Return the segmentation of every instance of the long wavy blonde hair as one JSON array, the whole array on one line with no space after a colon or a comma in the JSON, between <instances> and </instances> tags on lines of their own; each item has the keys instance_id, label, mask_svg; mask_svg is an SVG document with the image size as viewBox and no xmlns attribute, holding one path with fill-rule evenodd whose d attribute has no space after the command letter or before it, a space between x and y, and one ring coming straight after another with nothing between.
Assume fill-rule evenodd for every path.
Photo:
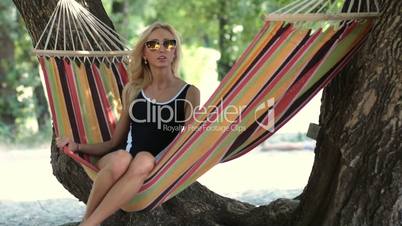
<instances>
[{"instance_id":1,"label":"long wavy blonde hair","mask_svg":"<svg viewBox=\"0 0 402 226\"><path fill-rule=\"evenodd\" d=\"M146 64L143 58L144 54L145 43L152 32L157 29L162 29L166 30L172 34L176 40L175 56L172 63L172 72L174 76L178 77L180 61L181 57L181 44L180 37L178 33L171 25L159 22L155 22L146 28L140 36L137 42L133 48L132 54L130 56L129 67L128 65L129 80L123 90L122 96L123 106L127 110L131 102L140 91L143 88L152 82L152 76L151 71L148 64Z\"/></svg>"}]
</instances>

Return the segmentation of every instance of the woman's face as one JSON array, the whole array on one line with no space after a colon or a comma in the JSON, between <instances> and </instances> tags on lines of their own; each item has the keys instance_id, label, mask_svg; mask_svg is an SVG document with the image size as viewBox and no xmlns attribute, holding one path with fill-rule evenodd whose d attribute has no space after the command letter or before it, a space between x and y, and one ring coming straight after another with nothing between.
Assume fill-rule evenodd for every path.
<instances>
[{"instance_id":1,"label":"woman's face","mask_svg":"<svg viewBox=\"0 0 402 226\"><path fill-rule=\"evenodd\" d=\"M174 36L168 31L164 29L158 28L151 33L146 41L144 49L144 56L150 66L161 68L166 67L171 67L173 61L175 57L176 51L176 41Z\"/></svg>"}]
</instances>

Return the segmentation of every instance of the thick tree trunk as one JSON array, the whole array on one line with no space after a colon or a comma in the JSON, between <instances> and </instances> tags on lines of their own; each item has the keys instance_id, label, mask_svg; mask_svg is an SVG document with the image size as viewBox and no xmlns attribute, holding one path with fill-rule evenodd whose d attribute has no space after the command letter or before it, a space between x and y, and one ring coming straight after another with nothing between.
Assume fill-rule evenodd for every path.
<instances>
[{"instance_id":1,"label":"thick tree trunk","mask_svg":"<svg viewBox=\"0 0 402 226\"><path fill-rule=\"evenodd\" d=\"M401 111L402 73L402 23L401 19L402 1L398 0L386 0L381 3L383 15L377 22L365 45L351 65L324 90L322 102L320 120L321 130L319 134L316 150L316 156L312 172L307 186L302 196L300 205L296 212L297 216L294 221L294 225L343 225L386 225L393 226L402 225L402 115Z\"/></svg>"},{"instance_id":2,"label":"thick tree trunk","mask_svg":"<svg viewBox=\"0 0 402 226\"><path fill-rule=\"evenodd\" d=\"M133 213L118 212L107 220L104 225L276 225L402 225L402 188L401 105L401 20L400 15L402 2L398 0L384 0L383 5L384 14L375 27L366 44L350 68L334 81L324 92L322 110L320 118L321 130L318 139L315 162L308 184L300 197L300 201L280 199L266 206L256 207L217 195L201 185L196 183L174 198L152 211ZM51 153L51 161L54 175L75 197L86 202L91 185L90 181L79 165L58 151L53 143ZM34 44L38 38L48 19L57 1L35 1L13 0L25 21ZM101 20L110 22L103 8L100 0L83 1Z\"/></svg>"}]
</instances>

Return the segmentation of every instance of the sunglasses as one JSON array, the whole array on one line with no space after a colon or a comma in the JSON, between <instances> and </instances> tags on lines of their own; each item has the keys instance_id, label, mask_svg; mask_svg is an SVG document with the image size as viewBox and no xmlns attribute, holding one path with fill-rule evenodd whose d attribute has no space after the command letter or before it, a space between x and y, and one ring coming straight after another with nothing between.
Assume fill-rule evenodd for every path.
<instances>
[{"instance_id":1,"label":"sunglasses","mask_svg":"<svg viewBox=\"0 0 402 226\"><path fill-rule=\"evenodd\" d=\"M161 48L161 44L159 40L155 39L156 40L152 40L145 42L145 45L149 50L154 51L159 50ZM172 39L170 40L164 39L166 40L163 40L162 44L166 50L170 51L176 47L176 40Z\"/></svg>"}]
</instances>

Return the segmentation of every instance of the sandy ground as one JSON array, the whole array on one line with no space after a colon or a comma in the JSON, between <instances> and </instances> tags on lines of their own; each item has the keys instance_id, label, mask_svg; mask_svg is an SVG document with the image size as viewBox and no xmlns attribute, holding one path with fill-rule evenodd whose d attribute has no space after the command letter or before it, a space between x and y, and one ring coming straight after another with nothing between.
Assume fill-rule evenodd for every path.
<instances>
[{"instance_id":1,"label":"sandy ground","mask_svg":"<svg viewBox=\"0 0 402 226\"><path fill-rule=\"evenodd\" d=\"M0 176L1 180L0 191L0 226L34 226L61 225L65 223L80 221L84 213L85 205L79 201L65 190L52 174L48 148L38 150L22 151L10 151L0 150ZM257 205L266 204L279 197L294 197L300 193L307 181L313 161L314 155L312 151L297 151L283 152L275 151L263 152L258 150L228 163L221 164L212 169L198 180L212 190L222 195L250 202ZM226 179L222 183L222 178Z\"/></svg>"},{"instance_id":2,"label":"sandy ground","mask_svg":"<svg viewBox=\"0 0 402 226\"><path fill-rule=\"evenodd\" d=\"M0 193L0 226L26 226L52 226L74 221L79 221L82 217L83 213L85 209L85 205L79 201L65 190L52 174L50 163L50 153L44 150L33 150L29 151L0 151L0 176L1 180Z\"/></svg>"}]
</instances>

